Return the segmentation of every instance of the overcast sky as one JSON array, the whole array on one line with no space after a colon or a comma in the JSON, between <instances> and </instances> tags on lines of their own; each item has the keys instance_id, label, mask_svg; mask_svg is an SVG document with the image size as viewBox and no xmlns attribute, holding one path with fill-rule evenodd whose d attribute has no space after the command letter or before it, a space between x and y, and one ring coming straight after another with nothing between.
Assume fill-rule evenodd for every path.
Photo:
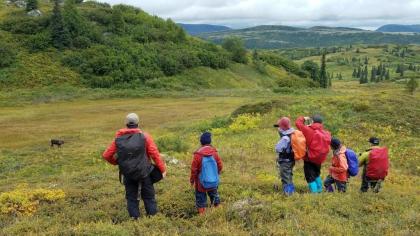
<instances>
[{"instance_id":1,"label":"overcast sky","mask_svg":"<svg viewBox=\"0 0 420 236\"><path fill-rule=\"evenodd\" d=\"M141 8L147 12L165 18L170 18L177 22L184 23L198 23L219 24L237 28L266 24L277 24L297 26L313 26L318 25L358 27L368 29L374 29L384 24L394 23L401 24L420 24L420 0L101 0L112 4L121 3L137 6Z\"/></svg>"}]
</instances>

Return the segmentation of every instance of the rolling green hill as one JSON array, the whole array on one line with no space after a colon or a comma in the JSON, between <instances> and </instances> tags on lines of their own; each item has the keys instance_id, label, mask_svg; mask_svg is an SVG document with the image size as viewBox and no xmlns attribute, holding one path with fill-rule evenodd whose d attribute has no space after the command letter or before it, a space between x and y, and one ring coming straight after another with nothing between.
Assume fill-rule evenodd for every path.
<instances>
[{"instance_id":1,"label":"rolling green hill","mask_svg":"<svg viewBox=\"0 0 420 236\"><path fill-rule=\"evenodd\" d=\"M39 1L42 15L36 17L27 15L24 8L17 7L12 1L8 5L2 0L0 11L0 88L36 88L50 86L69 86L99 88L129 88L183 90L188 89L241 88L248 87L262 88L275 86L277 80L286 78L299 79L297 76L291 77L287 75L282 78L277 76L285 69L280 67L270 69L275 73L259 73L252 63L239 65L232 60L230 52L217 45L187 35L182 28L169 19L165 20L148 14L140 9L124 5L111 6L104 3L90 2L78 3L73 0L67 0L64 4L57 7L59 14L54 9L54 5L48 1Z\"/></svg>"},{"instance_id":2,"label":"rolling green hill","mask_svg":"<svg viewBox=\"0 0 420 236\"><path fill-rule=\"evenodd\" d=\"M272 25L263 25L254 27L242 29L217 32L200 34L199 37L218 43L222 42L224 38L231 36L237 36L243 39L248 48L261 48L265 49L282 48L307 47L323 47L354 44L384 44L388 43L401 44L420 44L420 34L414 34L410 35L404 34L394 34L363 30L354 28L338 27L327 27L319 26L306 29L306 28Z\"/></svg>"}]
</instances>

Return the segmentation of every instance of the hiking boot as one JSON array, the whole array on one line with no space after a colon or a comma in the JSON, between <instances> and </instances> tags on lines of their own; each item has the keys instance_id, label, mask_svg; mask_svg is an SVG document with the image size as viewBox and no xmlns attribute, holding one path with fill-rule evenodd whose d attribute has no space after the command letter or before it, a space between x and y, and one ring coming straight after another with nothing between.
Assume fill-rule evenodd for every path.
<instances>
[{"instance_id":1,"label":"hiking boot","mask_svg":"<svg viewBox=\"0 0 420 236\"><path fill-rule=\"evenodd\" d=\"M198 208L198 211L199 215L204 215L206 210L206 208Z\"/></svg>"}]
</instances>

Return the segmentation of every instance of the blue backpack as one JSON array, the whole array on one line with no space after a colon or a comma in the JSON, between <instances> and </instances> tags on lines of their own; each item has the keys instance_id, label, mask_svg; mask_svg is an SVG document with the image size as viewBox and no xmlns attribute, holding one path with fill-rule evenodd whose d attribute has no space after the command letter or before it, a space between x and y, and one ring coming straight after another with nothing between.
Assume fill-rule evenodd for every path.
<instances>
[{"instance_id":1,"label":"blue backpack","mask_svg":"<svg viewBox=\"0 0 420 236\"><path fill-rule=\"evenodd\" d=\"M345 154L347 159L348 165L348 172L350 176L355 176L358 174L359 168L359 162L357 156L357 155L354 151L350 149L346 149L346 150Z\"/></svg>"},{"instance_id":2,"label":"blue backpack","mask_svg":"<svg viewBox=\"0 0 420 236\"><path fill-rule=\"evenodd\" d=\"M202 164L201 171L199 178L201 185L206 189L214 189L218 187L219 183L219 177L217 164L213 156L204 156L202 160Z\"/></svg>"}]
</instances>

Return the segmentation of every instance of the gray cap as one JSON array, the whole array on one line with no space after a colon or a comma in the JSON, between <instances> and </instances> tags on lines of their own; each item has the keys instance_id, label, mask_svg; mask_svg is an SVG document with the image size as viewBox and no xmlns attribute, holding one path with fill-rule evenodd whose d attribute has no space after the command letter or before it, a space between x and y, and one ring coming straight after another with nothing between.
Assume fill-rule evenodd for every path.
<instances>
[{"instance_id":1,"label":"gray cap","mask_svg":"<svg viewBox=\"0 0 420 236\"><path fill-rule=\"evenodd\" d=\"M313 115L312 119L314 123L321 123L322 125L323 121L323 117L321 115L317 114Z\"/></svg>"},{"instance_id":2,"label":"gray cap","mask_svg":"<svg viewBox=\"0 0 420 236\"><path fill-rule=\"evenodd\" d=\"M137 125L139 122L139 118L137 114L135 113L131 113L127 115L126 118L126 122L127 126L128 124Z\"/></svg>"}]
</instances>

